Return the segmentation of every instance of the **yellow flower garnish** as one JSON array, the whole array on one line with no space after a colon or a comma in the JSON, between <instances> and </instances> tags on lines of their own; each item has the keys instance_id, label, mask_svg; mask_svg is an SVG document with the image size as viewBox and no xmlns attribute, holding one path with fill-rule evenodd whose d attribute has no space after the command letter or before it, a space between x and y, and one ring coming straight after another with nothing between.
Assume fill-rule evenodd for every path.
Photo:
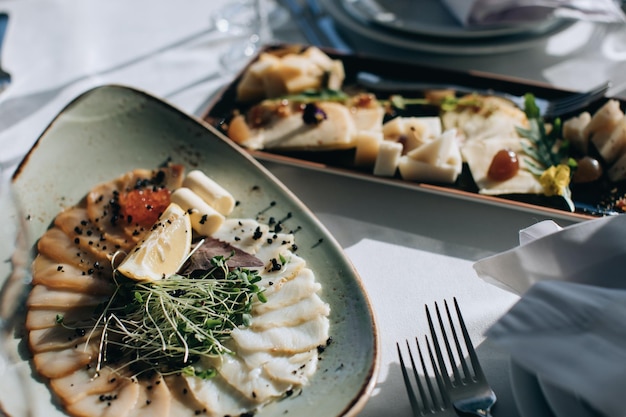
<instances>
[{"instance_id":1,"label":"yellow flower garnish","mask_svg":"<svg viewBox=\"0 0 626 417\"><path fill-rule=\"evenodd\" d=\"M542 173L539 180L544 190L545 195L550 196L559 195L566 196L570 181L570 167L564 164L560 164L555 166L551 166Z\"/></svg>"}]
</instances>

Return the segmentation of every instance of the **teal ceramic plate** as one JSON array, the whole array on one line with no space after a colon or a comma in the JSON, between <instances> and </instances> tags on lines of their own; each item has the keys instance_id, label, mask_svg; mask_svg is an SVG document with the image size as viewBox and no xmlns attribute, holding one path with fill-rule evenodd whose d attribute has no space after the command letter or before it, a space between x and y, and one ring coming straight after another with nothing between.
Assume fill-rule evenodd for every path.
<instances>
[{"instance_id":1,"label":"teal ceramic plate","mask_svg":"<svg viewBox=\"0 0 626 417\"><path fill-rule=\"evenodd\" d=\"M334 239L308 209L261 165L235 147L218 132L162 101L137 90L115 85L99 87L87 92L70 103L48 127L24 160L13 178L15 188L23 203L33 244L62 208L75 204L94 185L136 168L153 168L167 160L186 165L189 170L199 168L211 176L234 195L239 203L232 216L253 218L263 211L266 215L285 220L285 226L295 229L299 255L305 258L323 286L322 296L331 306L331 330L332 342L323 354L319 369L300 395L276 402L262 409L256 416L327 416L356 415L363 407L375 383L379 361L379 345L374 315L359 276ZM63 416L43 381L32 375L27 363L20 364L27 377L32 403L36 404L35 417L50 417ZM10 395L14 385L5 379L0 384L0 397L6 409L13 406ZM7 259L9 254L3 252L2 259Z\"/></svg>"}]
</instances>

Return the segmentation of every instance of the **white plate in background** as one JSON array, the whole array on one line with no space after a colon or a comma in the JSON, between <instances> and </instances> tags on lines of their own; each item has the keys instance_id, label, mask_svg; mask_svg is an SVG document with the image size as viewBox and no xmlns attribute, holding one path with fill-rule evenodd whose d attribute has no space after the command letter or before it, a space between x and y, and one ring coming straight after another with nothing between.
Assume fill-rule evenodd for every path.
<instances>
[{"instance_id":1,"label":"white plate in background","mask_svg":"<svg viewBox=\"0 0 626 417\"><path fill-rule=\"evenodd\" d=\"M563 23L562 19L552 18L544 21L517 25L503 25L468 28L463 26L448 10L440 0L421 0L417 2L410 0L383 1L379 0L340 0L339 2L343 8L349 15L365 24L377 25L383 28L404 32L404 34L449 38L449 40L460 39L481 39L514 35L534 35L543 33Z\"/></svg>"},{"instance_id":2,"label":"white plate in background","mask_svg":"<svg viewBox=\"0 0 626 417\"><path fill-rule=\"evenodd\" d=\"M344 29L344 33L353 40L360 41L366 39L383 45L395 47L406 50L438 54L459 55L467 56L472 55L480 55L512 52L527 49L537 45L551 36L562 31L571 26L573 22L565 21L560 23L550 30L543 33L524 36L509 36L481 39L451 39L427 37L400 33L362 22L353 18L336 0L318 0L323 9L333 18L339 29Z\"/></svg>"}]
</instances>

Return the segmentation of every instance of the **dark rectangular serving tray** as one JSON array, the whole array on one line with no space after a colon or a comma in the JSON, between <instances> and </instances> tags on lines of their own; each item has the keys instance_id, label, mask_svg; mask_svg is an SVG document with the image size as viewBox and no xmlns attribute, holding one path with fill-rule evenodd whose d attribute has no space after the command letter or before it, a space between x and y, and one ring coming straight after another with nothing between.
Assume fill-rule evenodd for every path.
<instances>
[{"instance_id":1,"label":"dark rectangular serving tray","mask_svg":"<svg viewBox=\"0 0 626 417\"><path fill-rule=\"evenodd\" d=\"M462 198L569 219L587 219L622 213L614 208L614 203L626 194L626 183L611 183L605 178L590 184L571 186L576 212L570 212L562 198L522 194L491 196L478 194L477 189L466 166L454 185L427 184L403 180L398 176L394 178L377 177L370 172L351 166L352 151L315 151L278 153L274 152L246 150L254 157L260 160L270 161L352 177L386 184ZM421 82L450 83L469 87L494 90L519 95L531 93L540 98L555 99L569 95L572 91L555 88L548 84L477 71L461 71L434 67L429 65L394 61L364 55L343 53L332 49L322 48L330 57L342 60L346 75L343 88L348 90L355 85L357 72L368 71L390 79L412 80ZM236 99L236 87L245 69L209 101L206 110L200 115L203 121L218 128L228 119L234 109L245 109ZM593 113L610 99L605 97L572 114L561 116L564 120L585 110ZM423 107L409 109L407 115L438 115L436 108ZM277 48L299 47L295 45L267 45L262 51L270 51ZM408 91L395 92L406 97L419 96L419 93ZM385 99L390 94L368 90ZM626 101L619 99L622 109L626 108Z\"/></svg>"}]
</instances>

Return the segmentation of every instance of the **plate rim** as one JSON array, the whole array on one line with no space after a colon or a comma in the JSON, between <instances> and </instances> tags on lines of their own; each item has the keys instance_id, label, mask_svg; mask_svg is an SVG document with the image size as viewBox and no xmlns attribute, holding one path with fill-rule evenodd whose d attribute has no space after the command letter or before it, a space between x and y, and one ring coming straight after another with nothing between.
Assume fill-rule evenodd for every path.
<instances>
[{"instance_id":1,"label":"plate rim","mask_svg":"<svg viewBox=\"0 0 626 417\"><path fill-rule=\"evenodd\" d=\"M27 167L29 160L36 152L55 125L63 121L63 116L73 107L88 99L96 92L108 89L115 89L124 91L134 96L140 97L174 114L187 120L187 123L193 123L197 128L205 130L226 146L253 167L260 172L290 200L293 205L303 212L309 222L324 233L324 243L332 245L332 250L339 256L343 265L349 268L352 283L358 287L365 304L364 309L369 312L368 319L371 325L372 343L371 350L372 360L364 370L364 377L353 397L346 402L345 406L338 416L355 416L364 408L376 385L381 365L381 348L379 327L370 297L358 272L339 243L326 227L308 207L285 185L272 173L259 162L212 125L197 117L184 111L167 101L139 88L117 83L111 83L93 87L81 93L69 101L55 116L50 123L46 126L28 151L20 161L11 176L10 180L19 196L19 182ZM30 243L35 244L39 236L30 238ZM29 363L29 370L33 366Z\"/></svg>"},{"instance_id":2,"label":"plate rim","mask_svg":"<svg viewBox=\"0 0 626 417\"><path fill-rule=\"evenodd\" d=\"M414 36L404 36L390 32L378 31L355 20L350 16L346 14L331 0L318 0L324 9L329 13L340 26L350 29L351 34L358 34L381 44L403 49L436 54L465 56L494 54L514 52L531 48L546 40L550 37L565 30L575 23L574 21L566 21L549 31L538 36L523 38L515 42L508 42L497 44L488 44L479 45L476 41L463 43L445 42L438 41L434 38ZM504 37L510 41L516 36Z\"/></svg>"},{"instance_id":3,"label":"plate rim","mask_svg":"<svg viewBox=\"0 0 626 417\"><path fill-rule=\"evenodd\" d=\"M481 40L497 37L535 34L547 31L565 20L564 18L552 17L540 22L535 22L516 25L489 25L484 27L470 28L464 28L450 12L451 20L457 21L457 26L452 30L445 26L426 25L425 28L420 28L419 24L423 25L424 21L414 22L407 22L404 20L394 23L381 21L360 11L355 4L361 1L371 1L375 3L380 7L385 7L376 0L338 0L346 12L356 19L366 24L370 24L401 33L412 35L425 36L450 40L466 40L470 39ZM445 6L439 2L437 2L444 10Z\"/></svg>"}]
</instances>

